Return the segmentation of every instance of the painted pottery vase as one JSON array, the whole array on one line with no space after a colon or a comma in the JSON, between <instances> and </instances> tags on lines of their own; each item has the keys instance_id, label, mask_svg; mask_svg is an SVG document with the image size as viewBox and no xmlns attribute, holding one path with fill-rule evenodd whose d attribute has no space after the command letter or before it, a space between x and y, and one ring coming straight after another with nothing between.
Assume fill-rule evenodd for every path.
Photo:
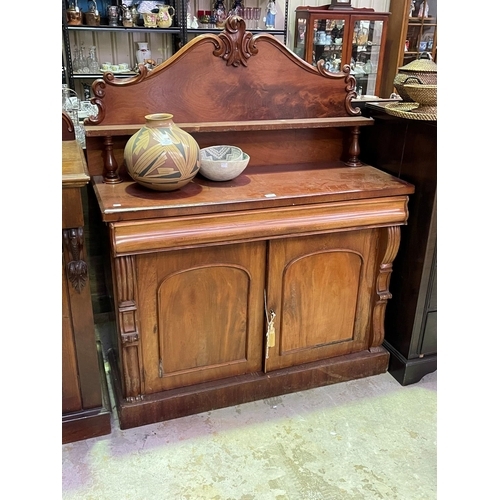
<instances>
[{"instance_id":1,"label":"painted pottery vase","mask_svg":"<svg viewBox=\"0 0 500 500\"><path fill-rule=\"evenodd\" d=\"M173 115L166 113L158 113L145 116L146 124L128 140L125 147L124 156L128 173L136 182L145 187L158 191L170 191L179 189L191 181L200 169L200 149L198 144L191 135L177 126L173 121Z\"/></svg>"}]
</instances>

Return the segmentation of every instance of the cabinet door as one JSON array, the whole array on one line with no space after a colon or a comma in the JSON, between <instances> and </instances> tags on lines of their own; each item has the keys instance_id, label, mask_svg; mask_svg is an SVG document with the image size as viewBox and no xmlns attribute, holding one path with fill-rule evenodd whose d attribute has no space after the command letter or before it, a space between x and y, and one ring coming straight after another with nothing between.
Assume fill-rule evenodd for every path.
<instances>
[{"instance_id":1,"label":"cabinet door","mask_svg":"<svg viewBox=\"0 0 500 500\"><path fill-rule=\"evenodd\" d=\"M262 370L264 323L263 291L265 271L265 241L240 244L205 247L159 253L137 257L140 324L146 394L244 374Z\"/></svg>"},{"instance_id":2,"label":"cabinet door","mask_svg":"<svg viewBox=\"0 0 500 500\"><path fill-rule=\"evenodd\" d=\"M266 371L273 370L367 349L370 341L371 312L371 300L374 284L377 244L377 230L364 230L271 241L269 252L268 299L267 306L276 312L275 323L276 336L275 347L269 348L269 356L266 362Z\"/></svg>"}]
</instances>

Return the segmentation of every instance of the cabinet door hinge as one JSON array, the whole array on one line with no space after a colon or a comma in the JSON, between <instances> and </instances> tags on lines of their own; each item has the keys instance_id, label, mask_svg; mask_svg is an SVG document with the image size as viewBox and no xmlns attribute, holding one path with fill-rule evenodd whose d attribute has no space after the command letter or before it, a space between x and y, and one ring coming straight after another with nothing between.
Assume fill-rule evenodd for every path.
<instances>
[{"instance_id":1,"label":"cabinet door hinge","mask_svg":"<svg viewBox=\"0 0 500 500\"><path fill-rule=\"evenodd\" d=\"M159 362L159 366L158 364L159 372L159 378L162 378L163 376L163 367L162 360L160 357Z\"/></svg>"}]
</instances>

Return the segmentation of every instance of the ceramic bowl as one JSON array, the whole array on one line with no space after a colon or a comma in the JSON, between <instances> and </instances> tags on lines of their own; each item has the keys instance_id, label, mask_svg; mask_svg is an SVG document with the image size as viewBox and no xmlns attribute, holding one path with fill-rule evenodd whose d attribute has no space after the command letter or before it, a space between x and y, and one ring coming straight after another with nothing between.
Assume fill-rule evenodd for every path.
<instances>
[{"instance_id":1,"label":"ceramic bowl","mask_svg":"<svg viewBox=\"0 0 500 500\"><path fill-rule=\"evenodd\" d=\"M249 163L250 157L239 148L232 146L214 146L200 149L200 173L209 180L218 181L225 181L232 180L243 172Z\"/></svg>"}]
</instances>

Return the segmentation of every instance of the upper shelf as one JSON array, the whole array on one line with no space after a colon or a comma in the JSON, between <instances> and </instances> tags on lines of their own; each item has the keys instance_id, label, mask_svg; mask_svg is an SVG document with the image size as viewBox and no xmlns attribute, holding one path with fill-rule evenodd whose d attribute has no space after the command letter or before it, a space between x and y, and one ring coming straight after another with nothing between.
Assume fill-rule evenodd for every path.
<instances>
[{"instance_id":1,"label":"upper shelf","mask_svg":"<svg viewBox=\"0 0 500 500\"><path fill-rule=\"evenodd\" d=\"M133 27L113 26L106 26L102 25L96 26L81 25L79 26L68 26L67 29L69 30L82 31L92 31L96 32L100 31L107 32L111 31L124 32L163 32L172 34L176 34L180 33L181 29L180 27L160 28Z\"/></svg>"},{"instance_id":2,"label":"upper shelf","mask_svg":"<svg viewBox=\"0 0 500 500\"><path fill-rule=\"evenodd\" d=\"M264 120L231 121L221 122L179 123L177 125L187 132L227 132L269 130L306 129L336 127L347 127L373 125L374 121L370 118L359 116L353 116L349 117L329 117L325 118ZM86 129L86 135L89 137L131 135L138 131L144 124L128 124L126 125L104 125L106 126L95 125Z\"/></svg>"}]
</instances>

